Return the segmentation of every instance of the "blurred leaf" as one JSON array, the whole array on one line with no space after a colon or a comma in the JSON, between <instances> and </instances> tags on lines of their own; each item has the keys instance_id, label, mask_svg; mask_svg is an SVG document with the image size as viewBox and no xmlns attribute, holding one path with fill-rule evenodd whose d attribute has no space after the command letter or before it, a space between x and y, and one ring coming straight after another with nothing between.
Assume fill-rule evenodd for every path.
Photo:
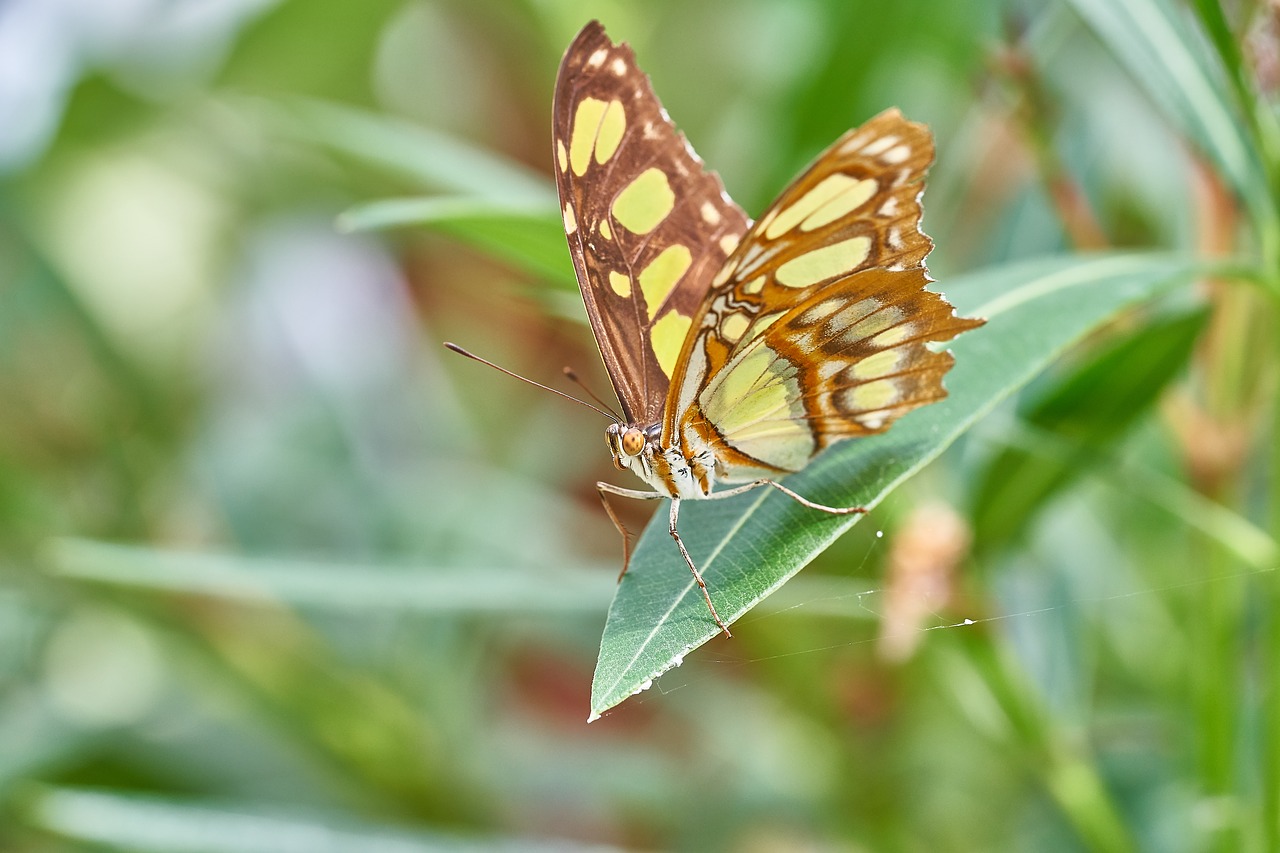
<instances>
[{"instance_id":1,"label":"blurred leaf","mask_svg":"<svg viewBox=\"0 0 1280 853\"><path fill-rule=\"evenodd\" d=\"M1068 0L1074 8L1176 126L1219 167L1221 173L1250 211L1263 241L1273 241L1277 215L1269 192L1268 175L1240 113L1252 106L1237 104L1222 68L1208 57L1199 34L1191 32L1184 18L1164 0Z\"/></svg>"},{"instance_id":2,"label":"blurred leaf","mask_svg":"<svg viewBox=\"0 0 1280 853\"><path fill-rule=\"evenodd\" d=\"M459 571L430 568L354 566L173 552L73 539L54 540L47 553L54 573L77 580L262 603L275 602L353 612L409 611L450 614L484 612L550 613L599 611L615 582L611 571L567 570L539 574L523 568L481 570L471 567Z\"/></svg>"},{"instance_id":3,"label":"blurred leaf","mask_svg":"<svg viewBox=\"0 0 1280 853\"><path fill-rule=\"evenodd\" d=\"M1151 323L1116 342L1078 366L1026 406L1022 416L1029 424L1064 438L1073 452L1044 454L1022 446L1010 446L997 453L982 474L973 499L975 539L983 549L1000 548L1019 533L1049 499L1090 468L1087 460L1099 458L1095 449L1117 438L1155 402L1166 385L1182 371L1209 316L1204 310Z\"/></svg>"},{"instance_id":4,"label":"blurred leaf","mask_svg":"<svg viewBox=\"0 0 1280 853\"><path fill-rule=\"evenodd\" d=\"M373 75L366 73L381 48L388 22L403 6L398 0L373 0L354 5L340 0L313 0L307 3L269 2L251 4L262 12L235 40L219 74L221 85L231 90L283 91L314 93L346 101L365 102L372 99Z\"/></svg>"},{"instance_id":5,"label":"blurred leaf","mask_svg":"<svg viewBox=\"0 0 1280 853\"><path fill-rule=\"evenodd\" d=\"M390 199L358 206L341 214L339 226L354 231L407 226L425 226L437 230L509 262L534 275L558 282L574 282L575 276L566 247L562 220L554 204L514 204L473 197L438 197L415 199Z\"/></svg>"},{"instance_id":6,"label":"blurred leaf","mask_svg":"<svg viewBox=\"0 0 1280 853\"><path fill-rule=\"evenodd\" d=\"M1191 5L1217 53L1224 70L1232 82L1237 84L1237 95L1243 99L1245 95L1244 80L1248 72L1240 44L1229 23L1219 0L1192 0Z\"/></svg>"},{"instance_id":7,"label":"blurred leaf","mask_svg":"<svg viewBox=\"0 0 1280 853\"><path fill-rule=\"evenodd\" d=\"M1038 464L1047 462L1051 469L1070 468L1074 474L1084 466L1095 472L1097 478L1118 490L1142 499L1169 512L1190 528L1199 530L1250 567L1261 570L1273 569L1280 558L1280 544L1248 519L1229 508L1208 498L1185 483L1159 472L1117 459L1099 449L1096 445L1082 446L1047 431L1025 428L1012 430L1008 437L1009 448ZM1011 498L1005 508L1011 512L1020 512L1016 499ZM980 534L974 538L983 549L993 545Z\"/></svg>"},{"instance_id":8,"label":"blurred leaf","mask_svg":"<svg viewBox=\"0 0 1280 853\"><path fill-rule=\"evenodd\" d=\"M117 794L83 789L39 787L29 796L26 810L31 823L71 840L135 851L206 851L210 853L323 853L327 851L365 851L369 853L418 853L422 851L607 850L599 845L585 846L561 839L543 841L526 838L482 837L408 831L397 826L366 823L325 815L271 811L254 802L241 805L189 803L167 798Z\"/></svg>"},{"instance_id":9,"label":"blurred leaf","mask_svg":"<svg viewBox=\"0 0 1280 853\"><path fill-rule=\"evenodd\" d=\"M835 447L787 482L807 498L831 505L874 507L889 491L933 459L997 403L1024 385L1069 345L1126 306L1147 299L1189 278L1197 268L1181 255L1111 254L1097 256L1042 259L974 273L947 283L947 290L959 313L989 318L986 327L961 336L951 347L958 361L947 379L949 398L909 414L886 433ZM609 612L593 684L591 718L638 692L718 632L696 586L667 532L666 512L659 512L642 537ZM688 501L682 507L682 535L726 621L732 622L777 588L857 521L810 511L769 488L735 498L715 501Z\"/></svg>"},{"instance_id":10,"label":"blurred leaf","mask_svg":"<svg viewBox=\"0 0 1280 853\"><path fill-rule=\"evenodd\" d=\"M504 204L548 205L557 210L556 193L549 178L503 156L463 140L401 120L319 101L298 99L282 104L287 129L307 140L360 159L374 165L411 176L432 189L475 196Z\"/></svg>"}]
</instances>

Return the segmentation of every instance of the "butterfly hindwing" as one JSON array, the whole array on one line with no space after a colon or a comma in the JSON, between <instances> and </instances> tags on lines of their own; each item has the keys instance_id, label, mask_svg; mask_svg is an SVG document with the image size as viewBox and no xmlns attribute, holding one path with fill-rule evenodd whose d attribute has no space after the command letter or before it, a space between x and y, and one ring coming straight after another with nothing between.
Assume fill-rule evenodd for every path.
<instances>
[{"instance_id":1,"label":"butterfly hindwing","mask_svg":"<svg viewBox=\"0 0 1280 853\"><path fill-rule=\"evenodd\" d=\"M693 407L726 469L726 479L741 479L800 469L816 453L836 440L882 432L901 414L947 396L941 380L955 361L950 353L932 350L926 343L947 340L983 322L955 316L951 305L939 294L923 289L929 280L922 267L899 271L872 268L860 271L816 290L748 343L735 349L729 363L710 377Z\"/></svg>"},{"instance_id":2,"label":"butterfly hindwing","mask_svg":"<svg viewBox=\"0 0 1280 853\"><path fill-rule=\"evenodd\" d=\"M565 54L558 76L553 116L554 161L566 236L594 334L628 423L658 423L685 340L713 279L748 228L748 217L727 197L717 176L707 170L671 123L627 44L615 45L595 21L584 28Z\"/></svg>"}]
</instances>

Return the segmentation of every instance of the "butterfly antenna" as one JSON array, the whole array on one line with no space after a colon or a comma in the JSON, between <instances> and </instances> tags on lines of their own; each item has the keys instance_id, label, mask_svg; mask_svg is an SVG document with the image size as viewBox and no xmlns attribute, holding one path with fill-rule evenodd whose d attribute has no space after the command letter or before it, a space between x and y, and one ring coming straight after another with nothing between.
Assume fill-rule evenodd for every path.
<instances>
[{"instance_id":1,"label":"butterfly antenna","mask_svg":"<svg viewBox=\"0 0 1280 853\"><path fill-rule=\"evenodd\" d=\"M616 422L620 420L617 416L588 402L510 371L459 346L450 342L443 342L446 348L456 353L486 365L514 378L557 395L593 410Z\"/></svg>"},{"instance_id":2,"label":"butterfly antenna","mask_svg":"<svg viewBox=\"0 0 1280 853\"><path fill-rule=\"evenodd\" d=\"M564 375L572 382L579 386L588 396L592 400L601 407L613 413L612 407L607 402L603 400L591 390L572 368L565 366L563 370ZM621 422L623 419L618 414L614 413L615 420Z\"/></svg>"}]
</instances>

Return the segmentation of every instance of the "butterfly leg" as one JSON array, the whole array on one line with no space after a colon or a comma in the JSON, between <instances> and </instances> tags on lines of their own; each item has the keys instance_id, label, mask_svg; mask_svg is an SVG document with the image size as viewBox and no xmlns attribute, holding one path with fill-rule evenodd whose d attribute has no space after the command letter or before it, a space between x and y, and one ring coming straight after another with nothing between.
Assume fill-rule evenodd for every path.
<instances>
[{"instance_id":1,"label":"butterfly leg","mask_svg":"<svg viewBox=\"0 0 1280 853\"><path fill-rule=\"evenodd\" d=\"M671 503L669 521L669 532L676 543L686 563L690 569L703 595L710 612L716 624L727 637L733 637L728 627L720 618L712 601L706 584L701 574L692 560L677 530L677 522L680 502L679 498L672 498Z\"/></svg>"},{"instance_id":2,"label":"butterfly leg","mask_svg":"<svg viewBox=\"0 0 1280 853\"><path fill-rule=\"evenodd\" d=\"M806 507L833 515L864 514L869 511L864 507L834 507L810 501L796 492L776 481L767 479L761 479L723 491L718 491L708 495L706 499L718 499L731 497L765 486L771 486Z\"/></svg>"},{"instance_id":3,"label":"butterfly leg","mask_svg":"<svg viewBox=\"0 0 1280 853\"><path fill-rule=\"evenodd\" d=\"M623 540L624 549L623 562L618 578L619 583L628 570L631 553L631 535L614 510L607 497L610 494L644 500L660 499L666 496L657 492L650 492L619 487L601 481L596 483L596 487L607 514L621 535Z\"/></svg>"},{"instance_id":4,"label":"butterfly leg","mask_svg":"<svg viewBox=\"0 0 1280 853\"><path fill-rule=\"evenodd\" d=\"M797 502L809 508L834 515L866 514L869 510L862 506L846 507L834 507L817 503L809 500L774 480L766 480L755 481L762 485L769 485L785 494Z\"/></svg>"}]
</instances>

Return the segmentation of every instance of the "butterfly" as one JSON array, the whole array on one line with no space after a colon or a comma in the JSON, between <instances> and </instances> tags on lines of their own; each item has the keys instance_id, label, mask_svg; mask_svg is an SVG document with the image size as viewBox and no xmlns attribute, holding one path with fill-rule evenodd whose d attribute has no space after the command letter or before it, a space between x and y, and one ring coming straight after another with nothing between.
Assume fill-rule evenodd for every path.
<instances>
[{"instance_id":1,"label":"butterfly","mask_svg":"<svg viewBox=\"0 0 1280 853\"><path fill-rule=\"evenodd\" d=\"M833 514L863 513L863 507L830 507L809 500L774 479L804 467L813 456L837 441L883 432L903 413L946 396L941 380L954 362L952 354L930 348L986 321L959 317L942 295L923 289L930 280L924 261L933 244L920 228L923 178L935 155L930 131L891 108L837 139L753 224L672 124L627 43L614 44L594 20L571 43L559 69L553 107L553 164L568 245L591 326L622 413L605 431L615 468L634 472L650 490L596 483L607 513L624 538L623 575L630 559L630 536L607 498L670 499L668 530L694 577L718 628L731 635L676 527L681 501L724 498L763 486L775 488L809 508Z\"/></svg>"}]
</instances>

